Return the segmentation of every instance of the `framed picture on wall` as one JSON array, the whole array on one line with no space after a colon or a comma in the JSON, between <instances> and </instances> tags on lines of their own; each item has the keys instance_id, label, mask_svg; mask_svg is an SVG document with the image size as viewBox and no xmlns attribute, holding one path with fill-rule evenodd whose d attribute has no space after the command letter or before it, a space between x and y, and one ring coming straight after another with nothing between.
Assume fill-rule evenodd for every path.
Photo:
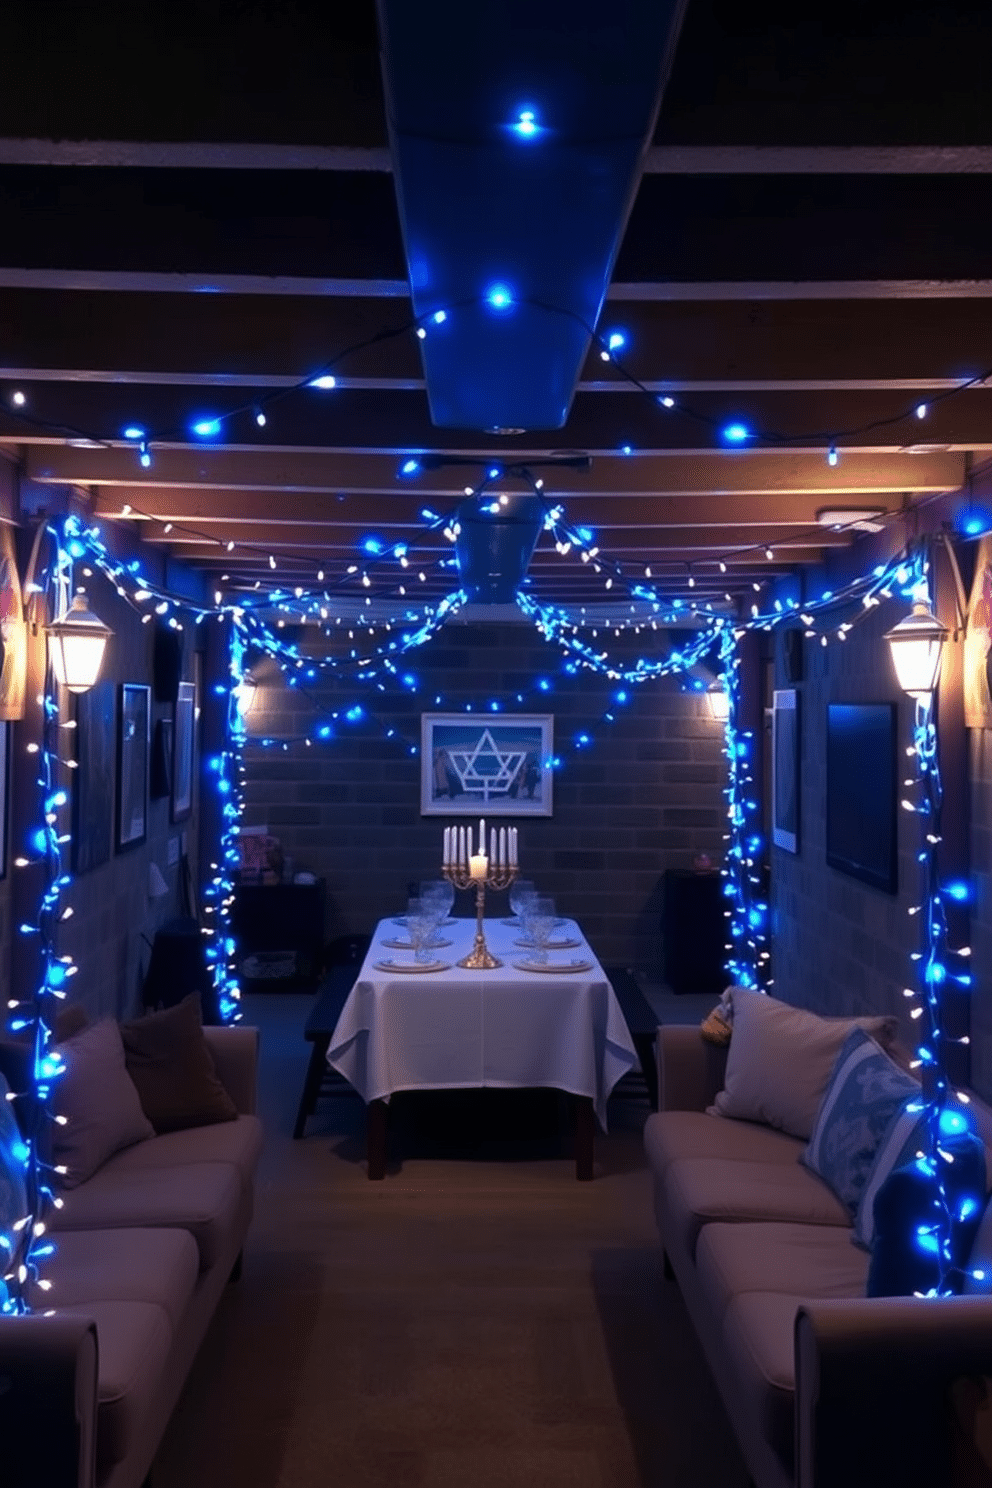
<instances>
[{"instance_id":1,"label":"framed picture on wall","mask_svg":"<svg viewBox=\"0 0 992 1488\"><path fill-rule=\"evenodd\" d=\"M115 766L114 747L115 688L111 680L98 683L87 692L76 695L76 769L73 773L73 870L77 875L89 871L108 861L111 855L113 835Z\"/></svg>"},{"instance_id":2,"label":"framed picture on wall","mask_svg":"<svg viewBox=\"0 0 992 1488\"><path fill-rule=\"evenodd\" d=\"M126 683L120 685L120 702L118 726L117 831L117 850L121 851L144 843L147 832L147 805L149 741L150 689L147 685Z\"/></svg>"},{"instance_id":3,"label":"framed picture on wall","mask_svg":"<svg viewBox=\"0 0 992 1488\"><path fill-rule=\"evenodd\" d=\"M794 854L799 852L799 812L800 766L799 697L795 689L775 690L773 697L773 743L772 760L773 840L776 845Z\"/></svg>"},{"instance_id":4,"label":"framed picture on wall","mask_svg":"<svg viewBox=\"0 0 992 1488\"><path fill-rule=\"evenodd\" d=\"M171 818L174 823L190 816L192 810L196 687L193 682L180 682L175 707L175 723L173 735L172 799Z\"/></svg>"},{"instance_id":5,"label":"framed picture on wall","mask_svg":"<svg viewBox=\"0 0 992 1488\"><path fill-rule=\"evenodd\" d=\"M473 717L462 714L423 714L421 721L421 815L552 816L553 715L529 715Z\"/></svg>"}]
</instances>

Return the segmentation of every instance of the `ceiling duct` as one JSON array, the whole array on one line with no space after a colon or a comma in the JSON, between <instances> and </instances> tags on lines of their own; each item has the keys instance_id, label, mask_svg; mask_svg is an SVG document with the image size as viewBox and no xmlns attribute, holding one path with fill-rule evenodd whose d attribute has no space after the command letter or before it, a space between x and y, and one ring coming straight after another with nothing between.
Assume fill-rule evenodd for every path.
<instances>
[{"instance_id":1,"label":"ceiling duct","mask_svg":"<svg viewBox=\"0 0 992 1488\"><path fill-rule=\"evenodd\" d=\"M545 520L545 504L534 495L503 495L487 492L461 503L457 516L456 552L461 586L469 602L491 605L512 604L525 575Z\"/></svg>"},{"instance_id":2,"label":"ceiling duct","mask_svg":"<svg viewBox=\"0 0 992 1488\"><path fill-rule=\"evenodd\" d=\"M435 426L499 432L562 428L602 306L656 121L687 0L503 0L499 7L456 0L377 0L383 75L394 177L414 310L424 334L421 344L431 417Z\"/></svg>"}]
</instances>

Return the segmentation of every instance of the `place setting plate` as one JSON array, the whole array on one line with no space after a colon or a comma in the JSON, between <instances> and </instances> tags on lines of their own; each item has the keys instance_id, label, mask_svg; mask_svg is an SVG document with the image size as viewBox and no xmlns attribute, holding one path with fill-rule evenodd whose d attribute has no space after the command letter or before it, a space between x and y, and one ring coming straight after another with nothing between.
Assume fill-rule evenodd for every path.
<instances>
[{"instance_id":1,"label":"place setting plate","mask_svg":"<svg viewBox=\"0 0 992 1488\"><path fill-rule=\"evenodd\" d=\"M504 927L520 930L522 927L522 922L519 917L513 916L509 916L499 921ZM556 918L553 922L553 928L559 929L565 926L569 922L564 918Z\"/></svg>"},{"instance_id":2,"label":"place setting plate","mask_svg":"<svg viewBox=\"0 0 992 1488\"><path fill-rule=\"evenodd\" d=\"M404 915L392 917L392 923L406 928L408 918ZM454 925L458 922L456 918L450 916L442 922L442 926L450 926Z\"/></svg>"},{"instance_id":3,"label":"place setting plate","mask_svg":"<svg viewBox=\"0 0 992 1488\"><path fill-rule=\"evenodd\" d=\"M550 974L563 974L576 973L593 969L593 963L587 960L575 960L566 962L552 963L542 963L527 961L513 962L515 968L528 972L534 972Z\"/></svg>"},{"instance_id":4,"label":"place setting plate","mask_svg":"<svg viewBox=\"0 0 992 1488\"><path fill-rule=\"evenodd\" d=\"M440 972L449 969L452 963L440 961L429 963L401 962L388 959L374 963L375 969L389 973L415 974Z\"/></svg>"},{"instance_id":5,"label":"place setting plate","mask_svg":"<svg viewBox=\"0 0 992 1488\"><path fill-rule=\"evenodd\" d=\"M412 941L393 938L383 939L378 943L383 947L391 949L413 950L414 948ZM441 938L434 942L431 949L446 947L454 943L449 939Z\"/></svg>"},{"instance_id":6,"label":"place setting plate","mask_svg":"<svg viewBox=\"0 0 992 1488\"><path fill-rule=\"evenodd\" d=\"M549 940L546 947L549 951L553 950L574 949L582 945L582 940L571 938L556 940ZM518 939L514 941L515 946L531 949L535 947L535 942L524 939Z\"/></svg>"}]
</instances>

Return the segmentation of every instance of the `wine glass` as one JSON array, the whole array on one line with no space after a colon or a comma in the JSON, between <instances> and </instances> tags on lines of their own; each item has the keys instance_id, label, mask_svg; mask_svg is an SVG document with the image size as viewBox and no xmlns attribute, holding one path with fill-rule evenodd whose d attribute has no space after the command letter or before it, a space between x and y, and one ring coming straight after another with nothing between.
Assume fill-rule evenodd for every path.
<instances>
[{"instance_id":1,"label":"wine glass","mask_svg":"<svg viewBox=\"0 0 992 1488\"><path fill-rule=\"evenodd\" d=\"M509 902L512 913L522 922L523 918L523 907L528 898L536 896L536 886L534 882L520 879L515 879L510 887Z\"/></svg>"},{"instance_id":2,"label":"wine glass","mask_svg":"<svg viewBox=\"0 0 992 1488\"><path fill-rule=\"evenodd\" d=\"M448 879L443 878L434 880L423 881L420 886L420 894L422 899L427 898L437 901L440 905L442 921L449 916L454 902L455 894L454 884Z\"/></svg>"},{"instance_id":3,"label":"wine glass","mask_svg":"<svg viewBox=\"0 0 992 1488\"><path fill-rule=\"evenodd\" d=\"M431 960L433 954L429 947L428 943L433 924L430 908L420 897L411 897L408 901L406 917L407 926L414 952L414 961L422 964Z\"/></svg>"},{"instance_id":4,"label":"wine glass","mask_svg":"<svg viewBox=\"0 0 992 1488\"><path fill-rule=\"evenodd\" d=\"M556 911L554 899L546 896L536 896L528 907L529 935L535 946L534 958L540 964L545 964L548 959L548 943L552 937L556 921Z\"/></svg>"}]
</instances>

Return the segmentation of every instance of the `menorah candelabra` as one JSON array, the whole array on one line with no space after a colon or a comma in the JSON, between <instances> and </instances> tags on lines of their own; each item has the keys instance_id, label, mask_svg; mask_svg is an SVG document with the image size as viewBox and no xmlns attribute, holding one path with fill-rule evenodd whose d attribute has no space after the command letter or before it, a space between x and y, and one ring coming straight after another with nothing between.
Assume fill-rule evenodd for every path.
<instances>
[{"instance_id":1,"label":"menorah candelabra","mask_svg":"<svg viewBox=\"0 0 992 1488\"><path fill-rule=\"evenodd\" d=\"M485 863L485 876L478 876L479 869L478 860L472 863L446 863L442 869L443 874L457 889L464 890L476 886L476 929L473 950L456 964L468 969L494 969L503 965L502 961L491 953L486 943L483 926L486 887L499 891L508 888L518 874L518 868L515 864L497 863L490 858L481 860Z\"/></svg>"}]
</instances>

